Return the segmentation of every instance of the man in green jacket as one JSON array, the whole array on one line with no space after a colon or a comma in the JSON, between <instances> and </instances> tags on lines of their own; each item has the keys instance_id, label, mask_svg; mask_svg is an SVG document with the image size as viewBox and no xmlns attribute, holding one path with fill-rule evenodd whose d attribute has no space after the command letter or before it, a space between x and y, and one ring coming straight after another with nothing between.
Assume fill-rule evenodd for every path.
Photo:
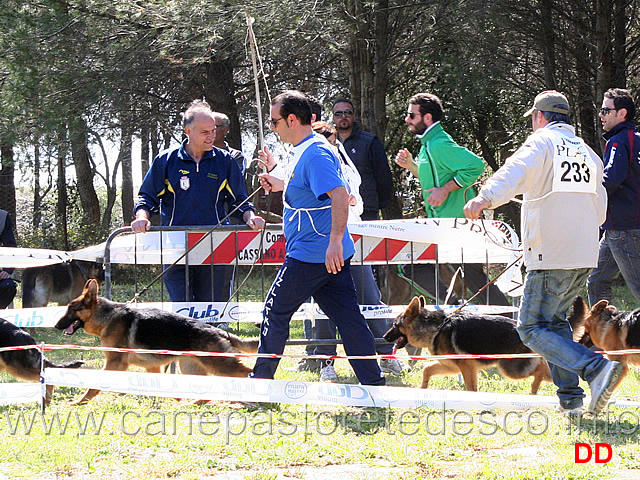
<instances>
[{"instance_id":1,"label":"man in green jacket","mask_svg":"<svg viewBox=\"0 0 640 480\"><path fill-rule=\"evenodd\" d=\"M482 173L485 165L482 159L467 149L457 144L444 130L440 122L443 112L441 101L437 96L427 93L419 93L409 99L409 110L405 119L410 132L416 135L421 140L421 148L416 162L406 148L400 150L396 158L396 164L407 169L419 179L423 192L427 217L450 218L464 218L464 190L475 182ZM474 197L476 192L467 191L467 199Z\"/></svg>"},{"instance_id":2,"label":"man in green jacket","mask_svg":"<svg viewBox=\"0 0 640 480\"><path fill-rule=\"evenodd\" d=\"M395 160L398 165L407 169L418 178L423 192L427 217L444 218L464 218L464 203L477 195L473 189L467 190L465 201L465 190L477 180L484 170L485 164L482 159L466 148L459 145L444 130L440 122L443 112L441 100L435 95L428 93L419 93L409 99L408 112L405 119L410 132L416 135L421 141L421 148L416 161L405 147L399 151ZM435 297L434 271L431 265L417 265L413 267L413 279L424 287L431 296ZM486 284L487 280L480 264L467 264L465 268L465 284L472 290L478 290ZM498 288L492 285L489 290L489 302L493 304L508 305L507 299ZM447 287L440 283L440 291L445 292ZM478 297L484 302L488 299L482 294ZM452 304L458 300L452 297Z\"/></svg>"}]
</instances>

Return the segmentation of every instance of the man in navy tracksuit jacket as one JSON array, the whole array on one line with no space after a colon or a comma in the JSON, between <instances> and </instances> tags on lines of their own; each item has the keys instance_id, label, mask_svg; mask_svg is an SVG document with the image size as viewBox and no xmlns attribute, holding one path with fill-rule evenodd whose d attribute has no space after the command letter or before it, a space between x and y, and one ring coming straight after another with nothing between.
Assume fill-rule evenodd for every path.
<instances>
[{"instance_id":1,"label":"man in navy tracksuit jacket","mask_svg":"<svg viewBox=\"0 0 640 480\"><path fill-rule=\"evenodd\" d=\"M240 205L235 215L253 229L263 228L264 220L254 214L253 205L248 202L242 174L238 164L228 152L213 146L216 130L213 113L206 102L195 100L187 109L184 116L185 132L188 138L179 147L163 151L154 160L143 181L135 208L135 219L131 225L133 232L142 233L151 227L149 219L152 214L161 213L161 226L215 226L227 215L225 204L231 210ZM164 274L165 283L171 301L226 301L229 297L229 288L224 288L225 266L190 266L188 292L185 283L185 265L176 265Z\"/></svg>"},{"instance_id":2,"label":"man in navy tracksuit jacket","mask_svg":"<svg viewBox=\"0 0 640 480\"><path fill-rule=\"evenodd\" d=\"M608 194L607 218L601 227L604 231L600 242L598 266L590 275L588 281L589 300L591 305L602 299L611 300L611 282L620 271L636 299L640 301L640 137L633 122L635 107L633 99L628 91L623 89L610 89L605 93L600 115L605 137L607 141L604 154L604 169L603 182Z\"/></svg>"}]
</instances>

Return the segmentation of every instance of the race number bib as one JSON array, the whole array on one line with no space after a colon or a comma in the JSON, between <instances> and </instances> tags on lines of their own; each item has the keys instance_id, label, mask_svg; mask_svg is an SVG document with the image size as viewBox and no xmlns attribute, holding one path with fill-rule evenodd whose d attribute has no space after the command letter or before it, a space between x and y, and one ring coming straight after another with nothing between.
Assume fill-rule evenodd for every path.
<instances>
[{"instance_id":1,"label":"race number bib","mask_svg":"<svg viewBox=\"0 0 640 480\"><path fill-rule=\"evenodd\" d=\"M574 137L570 139L560 135L554 135L553 142L554 159L553 157L554 172L552 192L596 193L596 165L589 154L586 146L582 140Z\"/></svg>"}]
</instances>

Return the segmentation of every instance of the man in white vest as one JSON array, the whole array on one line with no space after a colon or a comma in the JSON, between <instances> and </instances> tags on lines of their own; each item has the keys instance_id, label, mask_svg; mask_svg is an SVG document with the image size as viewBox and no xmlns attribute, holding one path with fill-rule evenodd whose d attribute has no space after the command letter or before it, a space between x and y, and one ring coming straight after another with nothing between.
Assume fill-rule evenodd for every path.
<instances>
[{"instance_id":1,"label":"man in white vest","mask_svg":"<svg viewBox=\"0 0 640 480\"><path fill-rule=\"evenodd\" d=\"M602 183L603 175L602 161L586 143L576 135L569 118L569 105L565 95L555 91L546 91L536 96L533 107L524 114L531 117L533 133L525 142L485 184L477 196L465 205L465 215L476 220L485 208L495 208L508 202L516 195L523 194L521 225L525 266L527 270L518 326L518 331L524 343L549 361L562 412L573 414L581 413L584 394L578 376L588 382L591 392L590 413L597 415L607 403L623 372L622 364L606 358L573 341L571 328L566 318L567 311L598 260L598 229L606 218L607 196Z\"/></svg>"}]
</instances>

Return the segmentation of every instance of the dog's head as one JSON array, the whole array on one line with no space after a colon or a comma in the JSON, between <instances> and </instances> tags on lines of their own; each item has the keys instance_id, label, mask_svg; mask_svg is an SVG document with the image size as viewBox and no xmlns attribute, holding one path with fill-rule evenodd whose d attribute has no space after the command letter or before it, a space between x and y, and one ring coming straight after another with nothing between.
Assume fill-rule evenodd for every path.
<instances>
[{"instance_id":1,"label":"dog's head","mask_svg":"<svg viewBox=\"0 0 640 480\"><path fill-rule=\"evenodd\" d=\"M416 296L411 301L403 313L398 316L394 321L392 326L383 336L383 338L390 342L395 342L397 348L399 349L405 347L409 342L408 337L411 325L416 318L418 318L425 304L425 300L423 296Z\"/></svg>"},{"instance_id":2,"label":"dog's head","mask_svg":"<svg viewBox=\"0 0 640 480\"><path fill-rule=\"evenodd\" d=\"M64 316L56 323L55 328L59 330L63 330L65 334L70 335L74 334L79 328L85 328L85 324L92 318L98 299L98 282L94 279L90 279L85 284L83 291L80 296L70 302Z\"/></svg>"},{"instance_id":3,"label":"dog's head","mask_svg":"<svg viewBox=\"0 0 640 480\"><path fill-rule=\"evenodd\" d=\"M618 309L606 300L600 300L590 309L582 297L578 296L574 301L572 311L568 318L568 320L573 330L573 336L575 341L589 347L593 346L594 343L591 337L598 331L598 326L607 322L619 313Z\"/></svg>"}]
</instances>

